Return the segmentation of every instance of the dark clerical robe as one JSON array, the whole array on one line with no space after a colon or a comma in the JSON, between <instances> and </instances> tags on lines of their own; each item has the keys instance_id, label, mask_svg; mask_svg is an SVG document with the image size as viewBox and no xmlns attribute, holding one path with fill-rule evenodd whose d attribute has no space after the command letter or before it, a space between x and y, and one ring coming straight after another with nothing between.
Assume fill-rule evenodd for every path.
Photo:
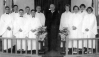
<instances>
[{"instance_id":1,"label":"dark clerical robe","mask_svg":"<svg viewBox=\"0 0 99 57\"><path fill-rule=\"evenodd\" d=\"M48 10L45 15L46 17L45 25L47 26L48 38L48 44L49 50L53 50L57 49L57 45L58 43L57 44L58 39L58 35L59 27L60 20L58 19L60 19L60 15L59 15L58 11L50 12L52 11Z\"/></svg>"}]
</instances>

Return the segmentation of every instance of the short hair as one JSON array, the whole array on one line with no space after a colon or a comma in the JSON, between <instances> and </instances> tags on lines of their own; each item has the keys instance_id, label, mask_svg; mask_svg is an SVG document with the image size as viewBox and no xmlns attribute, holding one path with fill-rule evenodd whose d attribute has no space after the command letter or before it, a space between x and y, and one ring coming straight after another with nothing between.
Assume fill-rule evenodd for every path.
<instances>
[{"instance_id":1,"label":"short hair","mask_svg":"<svg viewBox=\"0 0 99 57\"><path fill-rule=\"evenodd\" d=\"M19 11L25 11L23 9L19 9Z\"/></svg>"},{"instance_id":2,"label":"short hair","mask_svg":"<svg viewBox=\"0 0 99 57\"><path fill-rule=\"evenodd\" d=\"M5 9L8 8L10 9L9 6L6 6Z\"/></svg>"},{"instance_id":3,"label":"short hair","mask_svg":"<svg viewBox=\"0 0 99 57\"><path fill-rule=\"evenodd\" d=\"M85 9L86 8L85 4L81 4L80 7L80 9L83 5Z\"/></svg>"},{"instance_id":4,"label":"short hair","mask_svg":"<svg viewBox=\"0 0 99 57\"><path fill-rule=\"evenodd\" d=\"M92 13L93 11L92 7L89 7L85 10L88 11L88 9L91 9Z\"/></svg>"},{"instance_id":5,"label":"short hair","mask_svg":"<svg viewBox=\"0 0 99 57\"><path fill-rule=\"evenodd\" d=\"M14 5L13 7L18 7L18 5Z\"/></svg>"},{"instance_id":6,"label":"short hair","mask_svg":"<svg viewBox=\"0 0 99 57\"><path fill-rule=\"evenodd\" d=\"M25 9L27 8L31 9L30 8L29 6L26 6Z\"/></svg>"},{"instance_id":7,"label":"short hair","mask_svg":"<svg viewBox=\"0 0 99 57\"><path fill-rule=\"evenodd\" d=\"M75 5L73 8L74 11L75 7L77 7L79 11L79 7Z\"/></svg>"},{"instance_id":8,"label":"short hair","mask_svg":"<svg viewBox=\"0 0 99 57\"><path fill-rule=\"evenodd\" d=\"M37 12L36 11L35 9L32 9L31 12L33 11Z\"/></svg>"}]
</instances>

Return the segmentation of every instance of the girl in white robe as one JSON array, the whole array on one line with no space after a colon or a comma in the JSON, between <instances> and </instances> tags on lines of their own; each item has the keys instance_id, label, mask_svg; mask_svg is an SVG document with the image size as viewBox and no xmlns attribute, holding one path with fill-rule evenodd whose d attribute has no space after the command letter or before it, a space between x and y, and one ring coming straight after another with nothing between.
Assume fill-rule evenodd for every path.
<instances>
[{"instance_id":1,"label":"girl in white robe","mask_svg":"<svg viewBox=\"0 0 99 57\"><path fill-rule=\"evenodd\" d=\"M77 39L82 38L82 30L81 32L82 24L82 16L79 11L79 7L78 6L74 6L73 11L74 9L74 12L72 16L71 23L71 28L70 33L71 31L70 36L70 38L73 39ZM72 46L73 44L73 48L77 48L77 40L74 40ZM80 49L81 47L82 49L82 44L81 46L82 42L83 41L79 41L79 45L78 43Z\"/></svg>"},{"instance_id":2,"label":"girl in white robe","mask_svg":"<svg viewBox=\"0 0 99 57\"><path fill-rule=\"evenodd\" d=\"M64 14L63 12L61 16L60 26L60 30L62 30L64 28L68 28L69 32L70 33L71 33L70 30L71 20L70 22L72 15L72 14L69 10L69 5L65 5L66 12L65 10ZM71 41L69 41L69 45L68 48L71 48ZM70 35L69 33L68 38L70 38L69 35ZM61 37L63 37L64 38L62 34ZM62 44L61 43L61 45L62 45Z\"/></svg>"},{"instance_id":3,"label":"girl in white robe","mask_svg":"<svg viewBox=\"0 0 99 57\"><path fill-rule=\"evenodd\" d=\"M95 37L97 33L97 25L96 16L92 13L93 9L90 7L88 7L87 10L88 13L84 16L83 25L82 26L83 38L95 38ZM88 44L88 48L92 48L92 45L93 44L93 48L95 48L95 40L93 40L93 43L92 42L92 40L88 40ZM85 41L84 42L84 47L87 47L87 40Z\"/></svg>"}]
</instances>

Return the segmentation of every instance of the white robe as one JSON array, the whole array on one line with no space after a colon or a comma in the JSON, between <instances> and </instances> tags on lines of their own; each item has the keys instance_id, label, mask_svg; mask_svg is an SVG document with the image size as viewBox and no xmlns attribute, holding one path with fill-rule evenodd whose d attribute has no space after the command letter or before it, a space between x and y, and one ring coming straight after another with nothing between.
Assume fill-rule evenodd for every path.
<instances>
[{"instance_id":1,"label":"white robe","mask_svg":"<svg viewBox=\"0 0 99 57\"><path fill-rule=\"evenodd\" d=\"M14 28L13 33L15 37L16 35L16 38L25 38L26 37L25 32L25 25L26 21L25 23L25 17L21 17L18 15L16 20L14 22ZM23 39L21 44L21 40L17 40L17 50L20 50L21 49L21 45L22 45L22 49L25 50L26 50L26 48L25 39L24 41ZM20 28L22 31L21 33L19 30Z\"/></svg>"},{"instance_id":2,"label":"white robe","mask_svg":"<svg viewBox=\"0 0 99 57\"><path fill-rule=\"evenodd\" d=\"M70 12L64 12L63 14L62 12L61 19L60 26L60 30L61 30L65 27L67 27L70 32L69 33L71 33L70 29L71 31L70 27L71 29L70 25L71 27L71 21L72 13ZM70 49L70 45L71 41L69 41L69 47ZM70 37L69 36L70 34L68 36L69 39ZM62 37L62 36L61 35L61 37Z\"/></svg>"},{"instance_id":3,"label":"white robe","mask_svg":"<svg viewBox=\"0 0 99 57\"><path fill-rule=\"evenodd\" d=\"M81 14L79 13L73 13L71 21L71 28L70 32L71 30L70 35L69 37L73 39L76 39L79 38L77 39L82 38L82 30L81 32L82 24L82 20L83 18ZM77 48L77 41L75 41L77 40L73 41L73 47L76 48ZM82 41L79 41L79 48L83 48L80 46L82 43ZM74 26L78 29L75 30L74 31L72 27Z\"/></svg>"},{"instance_id":4,"label":"white robe","mask_svg":"<svg viewBox=\"0 0 99 57\"><path fill-rule=\"evenodd\" d=\"M97 25L96 16L95 15L91 13L92 14L86 14L84 17L82 28L83 36L83 38L95 38L95 37L97 33ZM92 48L92 44L93 44L93 49L94 47L95 49L95 40L93 40L93 43L92 42L90 39L88 42L88 47L91 48ZM88 40L84 41L84 47L87 47L87 41ZM85 29L89 29L88 33L86 30L85 32Z\"/></svg>"},{"instance_id":5,"label":"white robe","mask_svg":"<svg viewBox=\"0 0 99 57\"><path fill-rule=\"evenodd\" d=\"M35 16L40 19L40 21L43 27L44 25L45 27L45 15L44 14L40 12L39 14L37 11Z\"/></svg>"},{"instance_id":6,"label":"white robe","mask_svg":"<svg viewBox=\"0 0 99 57\"><path fill-rule=\"evenodd\" d=\"M13 20L11 19L13 19L11 15L12 14L3 14L2 16L1 14L0 23L0 35L3 35L1 36L7 38L12 38L12 32L13 28L12 24ZM4 39L4 50L8 49L7 48L7 41L8 40ZM9 39L8 42L8 48L11 48L11 40ZM10 31L6 28L9 27L12 29Z\"/></svg>"},{"instance_id":7,"label":"white robe","mask_svg":"<svg viewBox=\"0 0 99 57\"><path fill-rule=\"evenodd\" d=\"M29 38L32 39L36 39L37 37L37 35L36 35L38 31L34 32L30 31L32 30L35 30L36 28L36 30L42 26L42 24L41 24L39 19L35 17L36 18L32 17L34 18L31 17L31 21L29 34ZM36 48L36 40L32 40L32 50L36 50L37 46ZM28 40L28 50L31 50L31 40Z\"/></svg>"}]
</instances>

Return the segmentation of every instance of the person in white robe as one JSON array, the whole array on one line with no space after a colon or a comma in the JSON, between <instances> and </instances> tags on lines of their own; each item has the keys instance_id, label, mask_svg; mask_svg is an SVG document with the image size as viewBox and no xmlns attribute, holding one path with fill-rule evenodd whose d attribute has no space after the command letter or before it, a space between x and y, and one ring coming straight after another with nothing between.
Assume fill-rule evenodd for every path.
<instances>
[{"instance_id":1,"label":"person in white robe","mask_svg":"<svg viewBox=\"0 0 99 57\"><path fill-rule=\"evenodd\" d=\"M86 15L87 14L86 9L86 8L85 4L81 4L80 7L80 12L82 15L84 19L84 15Z\"/></svg>"},{"instance_id":2,"label":"person in white robe","mask_svg":"<svg viewBox=\"0 0 99 57\"><path fill-rule=\"evenodd\" d=\"M18 9L18 5L14 5L13 8L13 10L11 14L13 18L13 25L16 18L17 19L18 14L19 16ZM13 48L16 44L16 40L13 40ZM15 38L15 36L12 37Z\"/></svg>"},{"instance_id":3,"label":"person in white robe","mask_svg":"<svg viewBox=\"0 0 99 57\"><path fill-rule=\"evenodd\" d=\"M93 11L92 7L88 7L87 9L87 13L84 17L82 28L83 36L83 38L95 38L95 37L97 33L97 25L96 16L92 13ZM92 48L92 46L93 44L93 48L95 48L95 40L93 40L93 43L92 42L92 40L88 40L88 44L88 48ZM87 47L87 40L85 41L84 42L84 47Z\"/></svg>"},{"instance_id":4,"label":"person in white robe","mask_svg":"<svg viewBox=\"0 0 99 57\"><path fill-rule=\"evenodd\" d=\"M41 6L37 6L36 9L36 15L35 16L39 18L42 25L43 26L45 26L45 16L41 11Z\"/></svg>"},{"instance_id":5,"label":"person in white robe","mask_svg":"<svg viewBox=\"0 0 99 57\"><path fill-rule=\"evenodd\" d=\"M79 7L78 6L74 6L73 8L74 12L72 16L71 23L71 31L70 29L71 32L69 37L73 39L77 39L82 38L82 30L81 32L82 24L82 20L83 20L82 16L79 11ZM77 44L77 40L74 40L73 43L73 48L77 48ZM78 48L82 48L82 41L79 41L79 45L78 43L79 47Z\"/></svg>"},{"instance_id":6,"label":"person in white robe","mask_svg":"<svg viewBox=\"0 0 99 57\"><path fill-rule=\"evenodd\" d=\"M33 40L32 41L32 49L31 46L31 41L32 40L28 41L28 50L36 50L37 46L36 48L36 42L38 29L43 25L39 22L41 21L35 16L35 10L31 10L31 16L32 14L31 19L30 25L29 38L31 39L35 39Z\"/></svg>"},{"instance_id":7,"label":"person in white robe","mask_svg":"<svg viewBox=\"0 0 99 57\"><path fill-rule=\"evenodd\" d=\"M0 35L4 38L12 38L13 34L12 33L13 28L12 24L13 20L11 19L13 19L10 13L10 9L7 5L5 8L5 13L1 15L0 20ZM3 49L5 50L11 48L11 39L4 39L3 44L4 42L4 48ZM8 42L7 43L7 41L8 41ZM7 46L8 46L8 47L7 48Z\"/></svg>"},{"instance_id":8,"label":"person in white robe","mask_svg":"<svg viewBox=\"0 0 99 57\"><path fill-rule=\"evenodd\" d=\"M24 10L22 9L19 10L19 15L17 16L17 19L15 20L15 22L14 22L14 30L13 31L14 36L18 39L17 41L17 50L26 50L26 46L25 47L26 43L25 43L25 40L22 40L22 43L21 43L21 40L19 38L24 39L27 36L25 35L25 17L23 16L24 15ZM22 45L22 47L21 46ZM22 48L22 49L21 49Z\"/></svg>"},{"instance_id":9,"label":"person in white robe","mask_svg":"<svg viewBox=\"0 0 99 57\"><path fill-rule=\"evenodd\" d=\"M26 6L25 11L24 18L25 16L25 22L26 20L25 25L25 34L28 39L29 36L28 34L29 30L30 27L28 26L30 25L31 17L30 7L28 6Z\"/></svg>"},{"instance_id":10,"label":"person in white robe","mask_svg":"<svg viewBox=\"0 0 99 57\"><path fill-rule=\"evenodd\" d=\"M60 26L60 30L62 30L64 28L68 28L69 31L70 31L71 20L70 22L72 15L72 13L68 10L70 10L70 6L68 5L69 4L65 5L65 10L67 10L63 13L62 13L61 17ZM71 45L69 40L69 49L70 48L71 48L70 44ZM62 35L60 36L64 38L66 36ZM68 37L69 39L69 34ZM71 32L69 32L69 33L70 33ZM62 44L61 43L61 45L62 45Z\"/></svg>"}]
</instances>

